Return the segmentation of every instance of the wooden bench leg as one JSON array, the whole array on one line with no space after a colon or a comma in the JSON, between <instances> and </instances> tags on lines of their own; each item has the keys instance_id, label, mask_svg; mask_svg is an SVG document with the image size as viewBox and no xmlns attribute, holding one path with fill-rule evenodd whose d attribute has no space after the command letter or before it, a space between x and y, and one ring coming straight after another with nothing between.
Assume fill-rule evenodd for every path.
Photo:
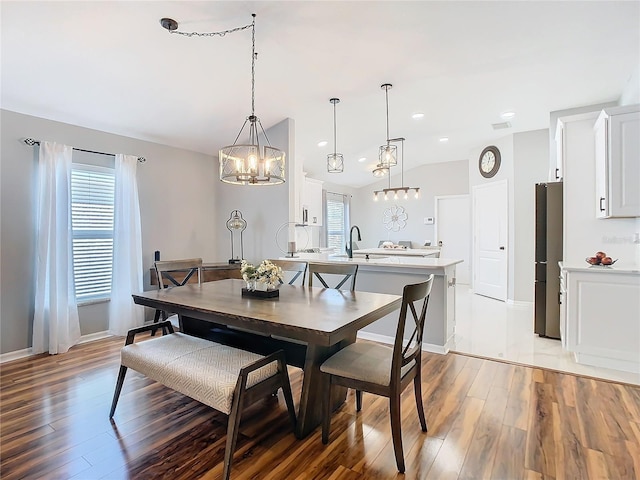
<instances>
[{"instance_id":1,"label":"wooden bench leg","mask_svg":"<svg viewBox=\"0 0 640 480\"><path fill-rule=\"evenodd\" d=\"M115 390L110 411L109 418L113 417L116 407L121 391L126 373L128 368L121 365L119 371Z\"/></svg>"},{"instance_id":2,"label":"wooden bench leg","mask_svg":"<svg viewBox=\"0 0 640 480\"><path fill-rule=\"evenodd\" d=\"M244 393L247 381L246 377L240 376L238 380L235 388L231 410L229 415L227 431L227 439L226 443L223 467L223 480L228 480L230 475L238 433L242 410Z\"/></svg>"}]
</instances>

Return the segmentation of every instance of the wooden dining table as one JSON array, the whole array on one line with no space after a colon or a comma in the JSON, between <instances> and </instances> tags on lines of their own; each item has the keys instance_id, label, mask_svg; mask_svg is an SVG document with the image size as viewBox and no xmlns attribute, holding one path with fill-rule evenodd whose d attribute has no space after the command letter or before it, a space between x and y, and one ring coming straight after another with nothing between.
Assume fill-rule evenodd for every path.
<instances>
[{"instance_id":1,"label":"wooden dining table","mask_svg":"<svg viewBox=\"0 0 640 480\"><path fill-rule=\"evenodd\" d=\"M304 373L295 435L302 439L322 423L322 396L328 385L319 368L323 361L341 348L355 341L358 330L401 307L401 296L396 295L301 286L281 285L277 298L253 298L242 295L243 280L229 279L212 282L150 291L132 295L136 304L179 314L181 332L263 353L277 349L284 349L288 363L302 368ZM332 397L334 409L344 402L347 390L335 388Z\"/></svg>"}]
</instances>

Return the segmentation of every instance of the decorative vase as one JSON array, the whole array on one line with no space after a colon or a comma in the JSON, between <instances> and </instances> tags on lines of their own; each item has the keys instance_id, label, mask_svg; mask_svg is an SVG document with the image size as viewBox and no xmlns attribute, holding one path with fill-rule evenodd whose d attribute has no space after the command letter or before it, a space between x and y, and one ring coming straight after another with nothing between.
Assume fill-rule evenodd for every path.
<instances>
[{"instance_id":1,"label":"decorative vase","mask_svg":"<svg viewBox=\"0 0 640 480\"><path fill-rule=\"evenodd\" d=\"M248 291L252 291L256 290L256 280L254 279L250 279L246 281L246 288Z\"/></svg>"}]
</instances>

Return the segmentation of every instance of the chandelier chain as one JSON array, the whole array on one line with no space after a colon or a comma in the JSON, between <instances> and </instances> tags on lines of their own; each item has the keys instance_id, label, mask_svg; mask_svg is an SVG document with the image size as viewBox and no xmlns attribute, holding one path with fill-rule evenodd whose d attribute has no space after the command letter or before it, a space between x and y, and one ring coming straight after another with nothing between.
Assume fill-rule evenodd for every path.
<instances>
[{"instance_id":1,"label":"chandelier chain","mask_svg":"<svg viewBox=\"0 0 640 480\"><path fill-rule=\"evenodd\" d=\"M203 32L205 33L197 32L184 32L176 30L170 30L170 33L175 34L182 35L188 37L198 36L199 37L209 37L218 36L223 37L229 33L233 33L255 27L255 19L252 23L244 26L218 32Z\"/></svg>"},{"instance_id":2,"label":"chandelier chain","mask_svg":"<svg viewBox=\"0 0 640 480\"><path fill-rule=\"evenodd\" d=\"M255 117L255 62L257 55L255 51L255 14L253 14L252 31L252 56L251 87L251 115Z\"/></svg>"}]
</instances>

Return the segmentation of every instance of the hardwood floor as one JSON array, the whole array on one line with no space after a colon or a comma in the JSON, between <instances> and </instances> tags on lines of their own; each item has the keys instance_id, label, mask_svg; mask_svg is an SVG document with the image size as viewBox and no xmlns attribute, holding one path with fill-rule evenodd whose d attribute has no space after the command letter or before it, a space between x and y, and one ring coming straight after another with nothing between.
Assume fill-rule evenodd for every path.
<instances>
[{"instance_id":1,"label":"hardwood floor","mask_svg":"<svg viewBox=\"0 0 640 480\"><path fill-rule=\"evenodd\" d=\"M402 401L403 439L407 479L445 478L450 479L629 479L640 478L640 388L456 354L445 355L423 354L423 392L429 432L421 433L411 387L405 390ZM55 356L42 355L1 365L0 422L0 476L4 479L157 479L215 479L221 475L227 417L134 372L128 373L113 424L107 419L119 364L119 350L125 341L118 337L75 346L69 353ZM362 412L356 416L354 395L350 391L346 404L333 415L330 445L322 446L319 427L305 440L297 440L291 431L282 397L268 398L245 411L231 476L235 479L315 479L348 480L402 478L395 467L386 399L364 394ZM294 398L299 396L301 381L300 370L290 369Z\"/></svg>"}]
</instances>

